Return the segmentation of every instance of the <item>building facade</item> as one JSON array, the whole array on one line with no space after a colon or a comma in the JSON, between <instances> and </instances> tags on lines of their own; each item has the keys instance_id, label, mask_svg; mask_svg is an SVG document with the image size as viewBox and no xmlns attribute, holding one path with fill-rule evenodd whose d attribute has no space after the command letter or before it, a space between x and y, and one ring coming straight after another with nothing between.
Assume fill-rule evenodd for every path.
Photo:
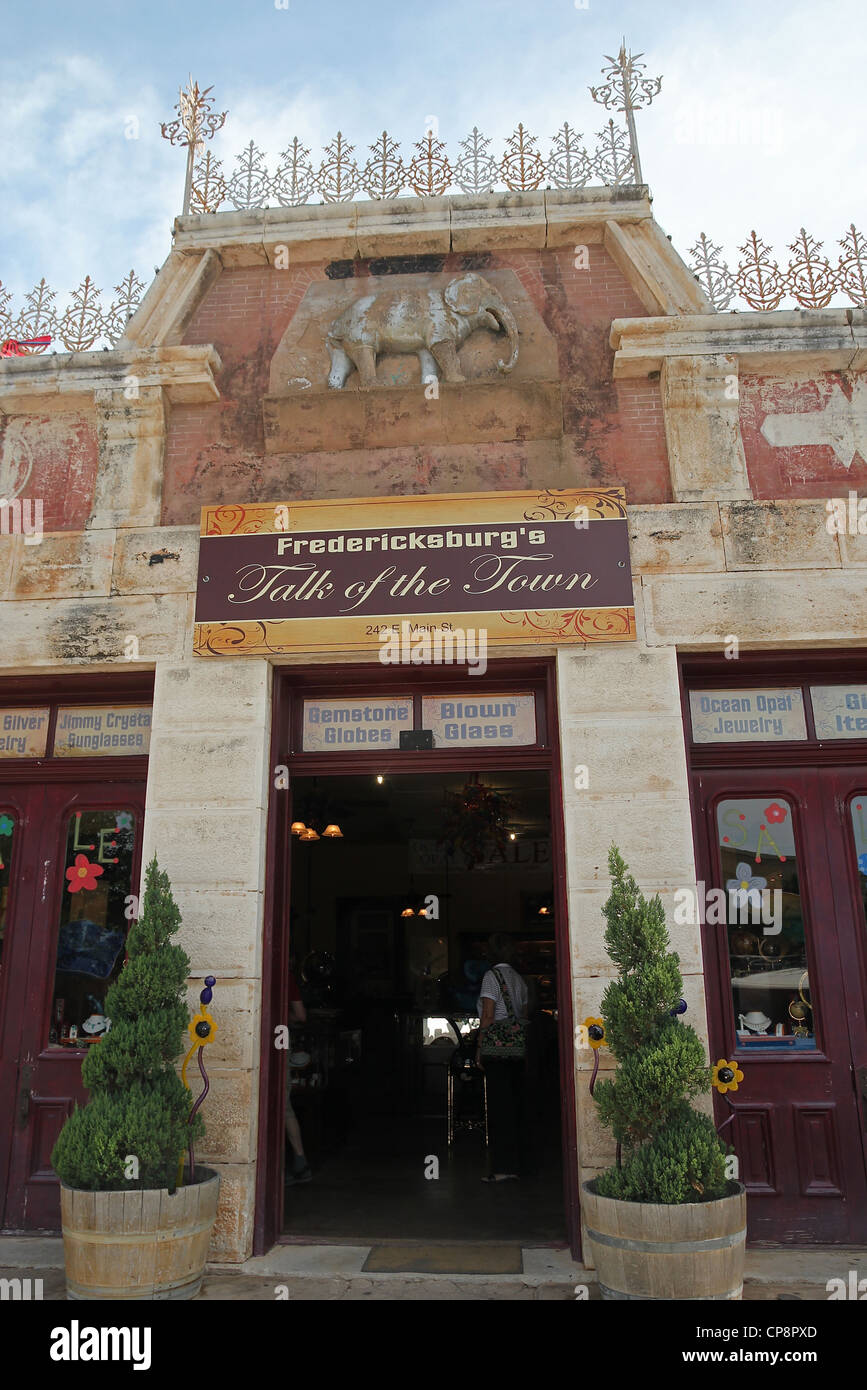
<instances>
[{"instance_id":1,"label":"building facade","mask_svg":"<svg viewBox=\"0 0 867 1390\"><path fill-rule=\"evenodd\" d=\"M305 848L293 830L331 779L511 773L545 779L550 875L524 884L553 919L565 1240L580 1249L580 1183L613 1161L612 1143L596 1122L588 1078L612 1059L582 1034L614 972L603 945L608 846L616 842L645 894L660 893L684 976L687 1017L708 1040L711 1061L735 1058L746 1076L738 1091L713 1100L750 1195L750 1239L786 1243L850 1243L867 1239L867 590L867 525L856 494L867 478L867 314L863 308L717 313L654 219L643 189L602 189L349 203L179 218L171 253L114 350L12 358L0 364L0 479L6 502L0 546L0 940L0 1113L16 1117L0 1153L5 1229L58 1228L60 1203L48 1155L80 1088L83 1037L99 1036L101 996L118 968L143 864L156 854L180 905L193 1001L206 974L217 976L204 1160L223 1178L213 1258L238 1262L294 1228L284 1203L283 1115L287 1053L274 1040L288 1018L288 960L318 943L293 863ZM366 608L378 621L344 630L333 616L238 622L210 603L205 553L279 533L554 523L584 545L578 506L591 506L590 534L616 498L624 497L632 601L606 572L605 601L592 611L569 602L484 622L495 601L455 610L488 632L486 673L413 658L382 663L381 618L423 621L437 603ZM430 730L438 696L476 717L478 694L491 712L477 749L461 735L336 745L311 726L324 710L408 703L408 732ZM394 346L379 321L357 328L352 306L429 302L468 280L491 289L507 313L458 302L468 335L434 351ZM408 860L393 888L443 891ZM498 711L519 709L532 721L526 736L502 735ZM27 534L27 499L42 500L44 535ZM389 888L356 893L382 912ZM768 906L767 917L737 916L732 904Z\"/></svg>"}]
</instances>

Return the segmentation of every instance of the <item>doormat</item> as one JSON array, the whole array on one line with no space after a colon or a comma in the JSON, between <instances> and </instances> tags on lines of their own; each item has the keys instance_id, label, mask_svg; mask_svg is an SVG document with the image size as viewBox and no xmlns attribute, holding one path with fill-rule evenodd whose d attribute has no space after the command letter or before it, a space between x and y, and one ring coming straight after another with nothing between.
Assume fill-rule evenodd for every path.
<instances>
[{"instance_id":1,"label":"doormat","mask_svg":"<svg viewBox=\"0 0 867 1390\"><path fill-rule=\"evenodd\" d=\"M481 1275L523 1274L521 1246L460 1242L452 1244L415 1244L391 1245L385 1244L373 1246L363 1266L363 1272L392 1273L428 1273Z\"/></svg>"}]
</instances>

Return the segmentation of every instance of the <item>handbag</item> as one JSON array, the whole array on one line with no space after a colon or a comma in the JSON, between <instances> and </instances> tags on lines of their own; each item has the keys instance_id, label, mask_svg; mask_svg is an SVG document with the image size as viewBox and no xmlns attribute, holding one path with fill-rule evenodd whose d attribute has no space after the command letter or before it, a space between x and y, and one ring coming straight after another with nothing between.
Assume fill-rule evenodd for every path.
<instances>
[{"instance_id":1,"label":"handbag","mask_svg":"<svg viewBox=\"0 0 867 1390\"><path fill-rule=\"evenodd\" d=\"M480 1043L480 1054L482 1058L510 1060L524 1060L526 1056L527 1040L527 1025L516 1017L506 981L495 968L493 972L500 986L508 1014L507 1018L493 1023L484 1031Z\"/></svg>"}]
</instances>

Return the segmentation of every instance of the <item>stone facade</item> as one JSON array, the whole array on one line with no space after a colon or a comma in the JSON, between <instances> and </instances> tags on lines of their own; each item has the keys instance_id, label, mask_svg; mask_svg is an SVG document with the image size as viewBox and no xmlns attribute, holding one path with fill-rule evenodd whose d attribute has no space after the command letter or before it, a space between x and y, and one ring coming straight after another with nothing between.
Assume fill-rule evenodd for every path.
<instances>
[{"instance_id":1,"label":"stone facade","mask_svg":"<svg viewBox=\"0 0 867 1390\"><path fill-rule=\"evenodd\" d=\"M224 1177L214 1258L237 1262L251 1253L255 1194L272 671L264 659L193 660L192 641L199 508L206 504L623 484L627 488L638 642L619 646L534 648L557 659L575 1020L597 1012L610 967L602 943L607 848L616 839L645 892L659 891L666 903L696 879L677 665L678 650L718 653L734 633L744 649L863 646L867 633L867 540L827 532L825 502L867 479L862 374L867 366L867 311L714 315L642 199L607 200L591 192L360 203L181 219L173 249L116 351L6 360L0 366L0 477L12 496L45 498L45 537L38 545L21 535L0 535L0 677L153 669L155 684L144 857L155 851L170 876L184 919L182 939L192 961L191 1000L209 971L220 978L220 1032L211 1052L206 1160ZM399 276L448 277L469 269L517 290L514 311L528 332L525 367L508 380L441 386L436 410L428 411L420 381L382 381L373 393L300 391L288 416L267 407L272 364L282 341L305 342L303 317L312 306ZM611 1161L611 1145L595 1124L583 1058L576 1053L579 1165L584 1178ZM699 927L673 927L692 1021L705 1019ZM573 769L588 766L589 788L575 790ZM776 435L765 427L770 416L792 420ZM834 401L834 411L820 428L815 415Z\"/></svg>"}]
</instances>

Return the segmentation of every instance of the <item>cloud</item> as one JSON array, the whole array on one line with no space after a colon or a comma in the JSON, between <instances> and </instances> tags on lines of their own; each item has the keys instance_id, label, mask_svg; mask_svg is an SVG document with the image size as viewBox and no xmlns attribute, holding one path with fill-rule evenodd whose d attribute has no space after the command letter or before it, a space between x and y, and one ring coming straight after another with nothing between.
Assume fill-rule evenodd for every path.
<instances>
[{"instance_id":1,"label":"cloud","mask_svg":"<svg viewBox=\"0 0 867 1390\"><path fill-rule=\"evenodd\" d=\"M182 160L173 160L159 133L160 101L152 85L133 88L121 83L107 66L93 59L70 56L44 63L24 78L5 73L4 97L8 158L4 158L1 278L20 308L24 295L43 275L62 297L88 274L111 296L111 289L133 265L146 281L170 249L170 208L179 198L183 175ZM138 123L138 139L127 139L133 115Z\"/></svg>"},{"instance_id":2,"label":"cloud","mask_svg":"<svg viewBox=\"0 0 867 1390\"><path fill-rule=\"evenodd\" d=\"M555 131L568 119L591 147L610 114L592 101L587 87L599 81L605 53L616 52L623 23L634 49L644 48L648 75L663 74L663 91L637 118L642 161L658 219L684 257L702 229L734 259L753 226L782 255L803 224L836 260L837 242L853 219L867 235L863 183L857 179L862 138L854 77L867 61L867 31L860 18L861 0L837 0L831 25L811 0L730 0L726 7L691 7L659 0L649 26L645 8L628 3L579 9L567 0L543 0L539 9L516 7L512 0L443 1L410 13L386 0L373 28L358 17L304 8L293 0L291 12L241 27L235 7L216 5L220 23L194 41L180 31L181 75L186 75L187 52L217 77L216 109L229 108L229 120L210 145L228 178L242 149L251 140L264 151L269 174L295 134L310 150L315 168L339 128L362 165L384 127L399 142L405 160L433 114L452 160L474 124L493 139L492 152L501 158L505 140L521 120L546 154ZM180 209L185 152L160 138L159 121L171 119L177 76L167 88L164 72L177 65L173 52L151 47L124 72L110 50L128 31L81 36L90 48L39 60L23 78L17 61L0 61L4 89L3 240L0 275L17 300L43 275L61 292L73 288L88 272L108 292L132 266L147 283L170 249L171 223ZM275 34L270 53L261 52L261 34ZM137 139L125 138L137 121Z\"/></svg>"}]
</instances>

